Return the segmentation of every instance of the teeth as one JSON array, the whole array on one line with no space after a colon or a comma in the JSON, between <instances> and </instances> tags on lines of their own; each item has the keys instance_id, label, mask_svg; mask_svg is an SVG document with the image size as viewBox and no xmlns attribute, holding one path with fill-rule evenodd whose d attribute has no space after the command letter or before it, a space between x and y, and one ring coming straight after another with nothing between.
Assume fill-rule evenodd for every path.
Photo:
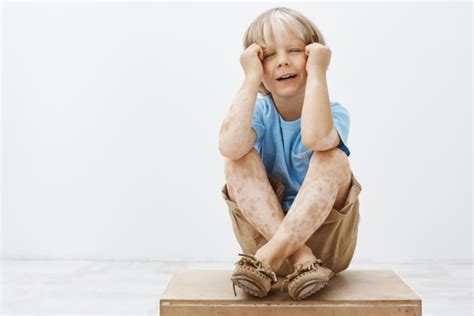
<instances>
[{"instance_id":1,"label":"teeth","mask_svg":"<svg viewBox=\"0 0 474 316\"><path fill-rule=\"evenodd\" d=\"M289 74L287 74L282 76L278 79L285 79L293 76L295 75Z\"/></svg>"}]
</instances>

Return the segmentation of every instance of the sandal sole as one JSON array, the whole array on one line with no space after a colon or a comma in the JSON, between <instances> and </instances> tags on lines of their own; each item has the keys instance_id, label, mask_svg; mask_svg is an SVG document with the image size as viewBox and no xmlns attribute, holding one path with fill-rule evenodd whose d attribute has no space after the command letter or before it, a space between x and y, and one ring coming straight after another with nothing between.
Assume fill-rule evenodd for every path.
<instances>
[{"instance_id":1,"label":"sandal sole","mask_svg":"<svg viewBox=\"0 0 474 316\"><path fill-rule=\"evenodd\" d=\"M329 283L327 282L315 282L317 283L313 283L306 285L306 284L301 287L297 292L296 296L292 299L297 300L301 300L306 298L314 294L319 291L323 288ZM312 289L306 292L302 295L300 297L300 293L304 290L308 288L308 287L312 287Z\"/></svg>"},{"instance_id":2,"label":"sandal sole","mask_svg":"<svg viewBox=\"0 0 474 316\"><path fill-rule=\"evenodd\" d=\"M263 297L267 295L267 293L264 293L264 289L262 289L261 285L257 283L252 279L247 276L247 275L238 274L232 276L231 279L234 285L236 286L245 292L254 296L261 297ZM259 292L255 289L248 286L246 285L248 284L252 285L259 289Z\"/></svg>"},{"instance_id":3,"label":"sandal sole","mask_svg":"<svg viewBox=\"0 0 474 316\"><path fill-rule=\"evenodd\" d=\"M306 282L302 285L301 285L299 289L295 291L296 293L295 297L292 298L295 300L301 300L306 298L314 294L319 291L327 285L332 277L334 276L334 273L330 275L329 280L325 281L323 280L311 280ZM313 287L312 289L300 296L300 293L304 290L311 286Z\"/></svg>"}]
</instances>

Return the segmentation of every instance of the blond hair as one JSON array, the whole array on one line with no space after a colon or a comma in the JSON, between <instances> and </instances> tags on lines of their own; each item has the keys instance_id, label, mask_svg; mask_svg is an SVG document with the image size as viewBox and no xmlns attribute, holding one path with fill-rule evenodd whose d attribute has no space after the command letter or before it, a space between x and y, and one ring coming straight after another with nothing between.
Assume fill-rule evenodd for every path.
<instances>
[{"instance_id":1,"label":"blond hair","mask_svg":"<svg viewBox=\"0 0 474 316\"><path fill-rule=\"evenodd\" d=\"M251 44L255 43L261 45L274 41L274 34L278 32L279 33L288 34L292 32L307 45L316 42L326 46L324 38L319 30L312 21L307 18L300 13L291 9L284 7L277 7L264 12L255 19L250 25L246 31L244 36L243 43L244 49L248 48ZM266 95L270 94L270 93L261 82L259 90L259 94Z\"/></svg>"}]
</instances>

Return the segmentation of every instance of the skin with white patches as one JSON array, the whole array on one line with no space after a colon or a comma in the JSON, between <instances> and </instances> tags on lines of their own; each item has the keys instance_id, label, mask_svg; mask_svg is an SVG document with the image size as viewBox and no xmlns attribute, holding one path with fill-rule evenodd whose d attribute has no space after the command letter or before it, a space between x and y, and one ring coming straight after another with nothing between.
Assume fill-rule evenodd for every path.
<instances>
[{"instance_id":1,"label":"skin with white patches","mask_svg":"<svg viewBox=\"0 0 474 316\"><path fill-rule=\"evenodd\" d=\"M246 77L234 99L220 130L219 137L219 149L222 155L230 159L235 160L239 159L249 152L253 145L256 137L255 133L251 128L251 120L259 87L262 80L263 72L262 59L263 61L263 52L260 46L256 44L252 44L241 53L240 61Z\"/></svg>"},{"instance_id":2,"label":"skin with white patches","mask_svg":"<svg viewBox=\"0 0 474 316\"><path fill-rule=\"evenodd\" d=\"M293 264L305 262L316 259L310 248L304 245L307 240L325 220L333 206L337 209L342 208L350 187L351 173L346 155L337 148L326 152L313 153L305 179L287 215L285 217L280 203L268 180L265 168L257 152L253 149L240 160L226 160L225 171L229 197L237 203L243 215L255 229L259 231L268 242L258 250L255 256L276 271L280 268L286 258ZM251 170L256 172L256 178L244 178Z\"/></svg>"},{"instance_id":3,"label":"skin with white patches","mask_svg":"<svg viewBox=\"0 0 474 316\"><path fill-rule=\"evenodd\" d=\"M261 159L256 151L253 149L240 160L234 160L226 159L225 166L225 172L229 198L237 203L243 215L256 230L259 231L266 240L270 240L282 222L285 216L280 203L268 180L265 168ZM301 263L315 259L311 249L303 245L288 258L291 264ZM255 180L244 177L248 174L249 170L253 170L257 176ZM251 203L251 199L254 199Z\"/></svg>"},{"instance_id":4,"label":"skin with white patches","mask_svg":"<svg viewBox=\"0 0 474 316\"><path fill-rule=\"evenodd\" d=\"M314 150L319 151L323 151L336 147L339 143L340 139L339 135L334 127L333 127L331 131L328 136L323 138L317 142L316 142L314 146L315 146Z\"/></svg>"},{"instance_id":5,"label":"skin with white patches","mask_svg":"<svg viewBox=\"0 0 474 316\"><path fill-rule=\"evenodd\" d=\"M341 209L347 197L350 188L351 172L347 157L343 152L338 149L332 149L328 151L314 153L311 159L306 176L300 189L293 203L286 216L279 226L273 237L255 253L256 258L269 265L276 271L280 268L285 259L300 249L311 236L320 226L328 216L332 208Z\"/></svg>"},{"instance_id":6,"label":"skin with white patches","mask_svg":"<svg viewBox=\"0 0 474 316\"><path fill-rule=\"evenodd\" d=\"M268 242L257 251L255 257L270 266L276 272L287 257L294 264L316 259L311 250L303 244L322 224L332 208L341 209L348 194L351 178L351 171L346 155L336 147L340 139L333 125L326 79L326 72L331 53L329 49L317 43L307 45L290 32L277 32L273 37L273 42L261 43L266 45L266 53L264 58L262 48L254 43L241 54L241 63L245 73L245 79L230 108L219 135L219 149L222 155L226 157L225 172L229 197L237 203L243 214L254 228L261 233ZM301 117L301 137L304 145L315 152L312 157L303 183L288 213L285 218L279 201L268 180L265 168L258 153L251 147L255 144L256 134L250 127L258 88L262 82L271 94L276 108L284 120L291 121ZM284 73L296 73L294 84L288 85L274 79Z\"/></svg>"}]
</instances>

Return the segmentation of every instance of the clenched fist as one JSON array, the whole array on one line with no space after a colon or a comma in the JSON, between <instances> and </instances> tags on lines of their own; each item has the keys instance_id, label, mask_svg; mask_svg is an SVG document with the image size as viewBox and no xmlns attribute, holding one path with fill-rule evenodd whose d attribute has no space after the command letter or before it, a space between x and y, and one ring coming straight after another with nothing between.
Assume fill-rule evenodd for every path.
<instances>
[{"instance_id":1,"label":"clenched fist","mask_svg":"<svg viewBox=\"0 0 474 316\"><path fill-rule=\"evenodd\" d=\"M310 70L319 69L326 71L330 62L331 56L331 51L328 47L323 45L319 43L311 43L305 47L305 52L308 56L306 64L306 71L309 72Z\"/></svg>"},{"instance_id":2,"label":"clenched fist","mask_svg":"<svg viewBox=\"0 0 474 316\"><path fill-rule=\"evenodd\" d=\"M246 77L250 78L254 78L260 81L262 80L264 70L263 69L262 60L263 62L263 50L258 44L254 43L242 52L240 58L240 62L243 69Z\"/></svg>"}]
</instances>

